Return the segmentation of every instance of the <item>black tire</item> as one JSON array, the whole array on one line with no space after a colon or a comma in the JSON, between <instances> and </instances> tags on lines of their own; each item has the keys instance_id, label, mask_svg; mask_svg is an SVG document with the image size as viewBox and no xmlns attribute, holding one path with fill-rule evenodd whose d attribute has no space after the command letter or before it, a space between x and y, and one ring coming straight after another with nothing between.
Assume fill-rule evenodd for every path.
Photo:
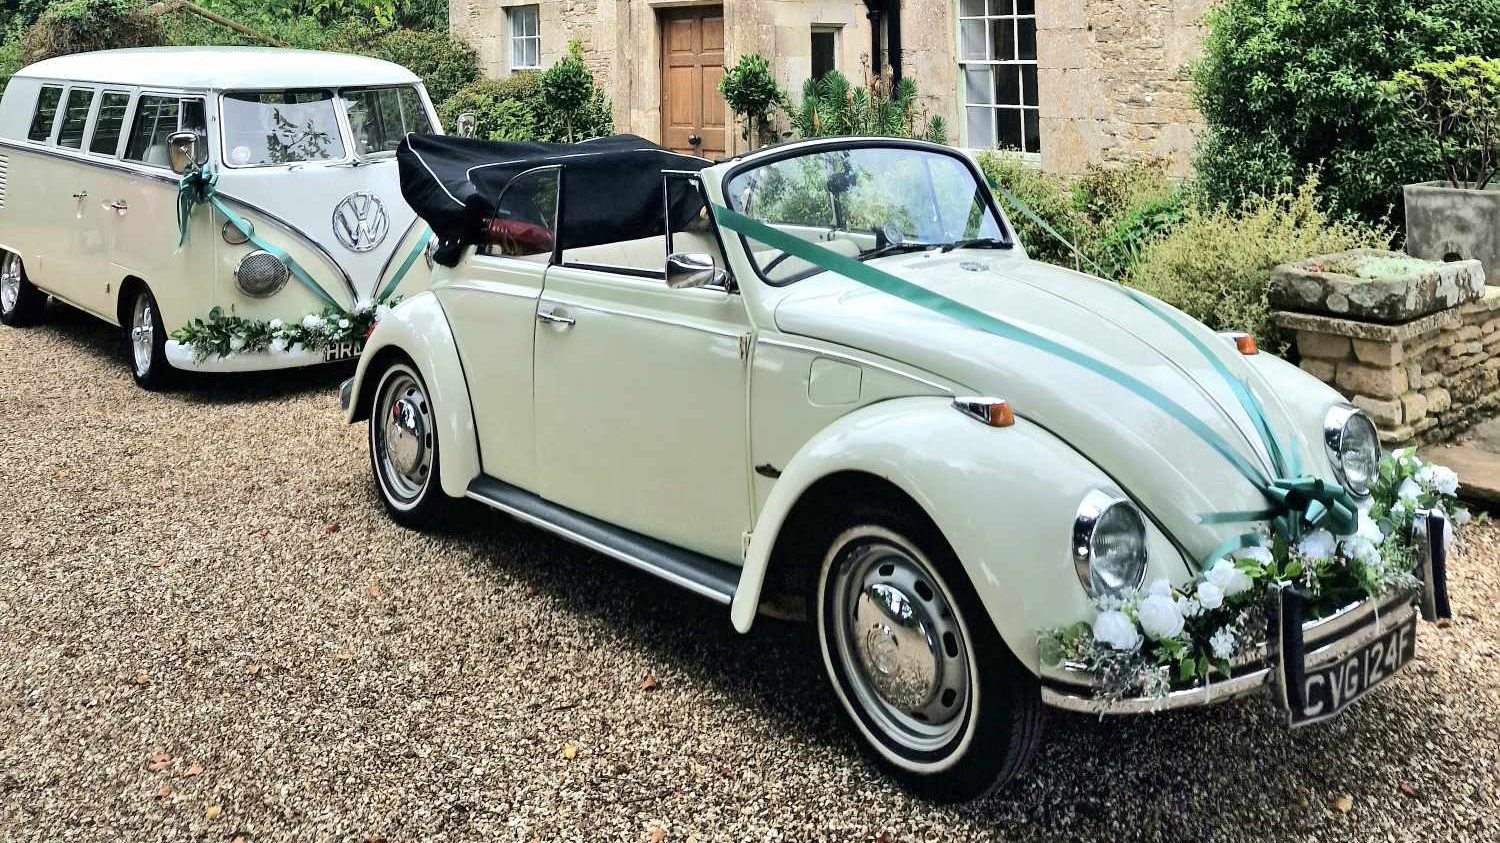
<instances>
[{"instance_id":1,"label":"black tire","mask_svg":"<svg viewBox=\"0 0 1500 843\"><path fill-rule=\"evenodd\" d=\"M818 574L812 614L819 650L842 712L869 757L911 791L936 802L959 802L980 798L1016 777L1039 747L1045 716L1037 678L1018 661L996 630L953 550L931 522L914 507L881 502L847 507L825 534L823 563ZM892 633L891 614L873 595L883 588L881 600L899 609L904 600L911 621ZM905 695L906 704L891 701Z\"/></svg>"},{"instance_id":2,"label":"black tire","mask_svg":"<svg viewBox=\"0 0 1500 843\"><path fill-rule=\"evenodd\" d=\"M414 365L403 359L391 362L380 374L372 396L368 438L371 466L381 500L389 516L402 526L420 530L430 528L435 521L444 497L440 482L439 444L435 413L424 381Z\"/></svg>"},{"instance_id":3,"label":"black tire","mask_svg":"<svg viewBox=\"0 0 1500 843\"><path fill-rule=\"evenodd\" d=\"M29 282L20 255L6 251L0 253L0 322L11 327L22 327L40 322L44 315L48 296Z\"/></svg>"},{"instance_id":4,"label":"black tire","mask_svg":"<svg viewBox=\"0 0 1500 843\"><path fill-rule=\"evenodd\" d=\"M166 335L158 306L149 288L138 283L130 292L122 320L122 333L125 343L126 361L136 385L150 391L166 391L175 384L175 371L166 359L165 350Z\"/></svg>"}]
</instances>

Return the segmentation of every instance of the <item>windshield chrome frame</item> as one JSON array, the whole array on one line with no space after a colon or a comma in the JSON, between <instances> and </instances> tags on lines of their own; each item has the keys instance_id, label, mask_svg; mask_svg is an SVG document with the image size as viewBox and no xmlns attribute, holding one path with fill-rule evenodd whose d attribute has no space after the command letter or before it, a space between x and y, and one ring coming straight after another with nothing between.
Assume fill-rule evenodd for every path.
<instances>
[{"instance_id":1,"label":"windshield chrome frame","mask_svg":"<svg viewBox=\"0 0 1500 843\"><path fill-rule=\"evenodd\" d=\"M1004 241L1012 248L1018 247L1018 240L1008 218L1000 209L988 182L972 158L949 146L923 141L898 138L863 137L855 138L819 139L796 141L767 148L736 159L738 163L727 171L720 182L725 203L730 210L737 210L730 189L732 182L743 173L786 160L847 149L894 148L944 155L960 161L971 174L987 205L999 224ZM736 234L741 248L759 280L772 287L780 288L794 284L821 273L816 272L782 281L773 281L766 277L759 263L754 259L746 235Z\"/></svg>"},{"instance_id":2,"label":"windshield chrome frame","mask_svg":"<svg viewBox=\"0 0 1500 843\"><path fill-rule=\"evenodd\" d=\"M347 165L356 160L352 146L352 130L349 125L346 110L341 105L342 100L338 88L315 85L302 87L246 88L225 89L216 92L219 129L220 160L223 166L230 169L247 170L287 167L306 167ZM228 123L224 110L224 100L238 94L284 93L288 91L324 91L330 94L344 153L342 157L278 163L232 164L227 143L227 129Z\"/></svg>"}]
</instances>

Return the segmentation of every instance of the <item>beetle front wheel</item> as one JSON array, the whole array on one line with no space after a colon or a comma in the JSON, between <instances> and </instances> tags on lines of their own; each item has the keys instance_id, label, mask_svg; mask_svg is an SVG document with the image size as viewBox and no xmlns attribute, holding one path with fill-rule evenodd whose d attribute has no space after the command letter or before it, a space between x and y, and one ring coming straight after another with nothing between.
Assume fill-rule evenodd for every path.
<instances>
[{"instance_id":1,"label":"beetle front wheel","mask_svg":"<svg viewBox=\"0 0 1500 843\"><path fill-rule=\"evenodd\" d=\"M899 510L873 507L846 520L829 545L820 574L816 605L818 640L825 666L845 714L876 761L912 790L939 801L960 801L980 797L1017 775L1039 744L1043 714L1037 680L1019 663L994 628L952 550L928 521Z\"/></svg>"},{"instance_id":2,"label":"beetle front wheel","mask_svg":"<svg viewBox=\"0 0 1500 843\"><path fill-rule=\"evenodd\" d=\"M442 494L439 481L438 438L434 409L420 374L407 362L396 362L384 371L376 388L369 424L369 446L372 468L382 500L390 517L406 527L419 528L429 525L434 517Z\"/></svg>"}]
</instances>

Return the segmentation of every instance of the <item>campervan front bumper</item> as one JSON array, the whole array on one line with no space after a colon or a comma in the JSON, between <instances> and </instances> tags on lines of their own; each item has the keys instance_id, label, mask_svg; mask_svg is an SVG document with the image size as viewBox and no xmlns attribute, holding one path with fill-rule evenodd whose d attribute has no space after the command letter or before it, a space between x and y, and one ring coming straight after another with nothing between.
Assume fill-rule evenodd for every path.
<instances>
[{"instance_id":1,"label":"campervan front bumper","mask_svg":"<svg viewBox=\"0 0 1500 843\"><path fill-rule=\"evenodd\" d=\"M173 368L188 371L211 373L265 371L287 369L357 360L362 349L362 343L351 343L322 350L240 353L224 356L213 355L200 360L189 346L170 340L165 345L166 358Z\"/></svg>"}]
</instances>

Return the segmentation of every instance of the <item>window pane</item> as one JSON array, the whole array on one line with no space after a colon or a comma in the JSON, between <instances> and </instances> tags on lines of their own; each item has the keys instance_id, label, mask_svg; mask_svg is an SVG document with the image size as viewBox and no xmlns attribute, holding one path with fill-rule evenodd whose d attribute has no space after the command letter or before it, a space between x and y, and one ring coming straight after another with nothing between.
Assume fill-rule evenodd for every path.
<instances>
[{"instance_id":1,"label":"window pane","mask_svg":"<svg viewBox=\"0 0 1500 843\"><path fill-rule=\"evenodd\" d=\"M527 9L524 16L526 24L526 35L533 37L539 36L539 12L538 7L532 6Z\"/></svg>"},{"instance_id":2,"label":"window pane","mask_svg":"<svg viewBox=\"0 0 1500 843\"><path fill-rule=\"evenodd\" d=\"M991 68L987 66L981 66L976 68L968 68L964 69L965 89L965 104L990 104L994 103L992 72Z\"/></svg>"},{"instance_id":3,"label":"window pane","mask_svg":"<svg viewBox=\"0 0 1500 843\"><path fill-rule=\"evenodd\" d=\"M346 89L341 92L353 135L355 151L360 155L372 155L393 152L407 132L430 133L432 129L425 110L414 88L409 87L389 88Z\"/></svg>"},{"instance_id":4,"label":"window pane","mask_svg":"<svg viewBox=\"0 0 1500 843\"><path fill-rule=\"evenodd\" d=\"M84 131L95 94L95 90L75 88L69 91L64 110L64 117L57 142L57 146L78 149L82 147Z\"/></svg>"},{"instance_id":5,"label":"window pane","mask_svg":"<svg viewBox=\"0 0 1500 843\"><path fill-rule=\"evenodd\" d=\"M976 17L985 15L985 0L961 0L960 5L960 17Z\"/></svg>"},{"instance_id":6,"label":"window pane","mask_svg":"<svg viewBox=\"0 0 1500 843\"><path fill-rule=\"evenodd\" d=\"M1015 59L1014 27L1016 23L1011 19L991 20L992 50L992 59L1003 61Z\"/></svg>"},{"instance_id":7,"label":"window pane","mask_svg":"<svg viewBox=\"0 0 1500 843\"><path fill-rule=\"evenodd\" d=\"M986 148L995 146L995 135L992 122L994 109L985 107L968 107L967 112L968 145L972 147Z\"/></svg>"},{"instance_id":8,"label":"window pane","mask_svg":"<svg viewBox=\"0 0 1500 843\"><path fill-rule=\"evenodd\" d=\"M1016 0L1016 13L1019 15L1035 15L1035 0Z\"/></svg>"},{"instance_id":9,"label":"window pane","mask_svg":"<svg viewBox=\"0 0 1500 843\"><path fill-rule=\"evenodd\" d=\"M1009 15L1013 14L1012 7L1012 0L988 0L989 8L989 14L993 16L998 15Z\"/></svg>"},{"instance_id":10,"label":"window pane","mask_svg":"<svg viewBox=\"0 0 1500 843\"><path fill-rule=\"evenodd\" d=\"M1020 105L1019 79L1021 69L1015 65L995 67L995 103L1003 105Z\"/></svg>"},{"instance_id":11,"label":"window pane","mask_svg":"<svg viewBox=\"0 0 1500 843\"><path fill-rule=\"evenodd\" d=\"M836 69L835 54L835 33L830 31L813 31L811 35L811 66L812 76L814 80L820 79L829 72Z\"/></svg>"},{"instance_id":12,"label":"window pane","mask_svg":"<svg viewBox=\"0 0 1500 843\"><path fill-rule=\"evenodd\" d=\"M558 190L557 170L551 169L517 176L503 191L495 216L486 224L484 254L514 257L550 256L553 248Z\"/></svg>"},{"instance_id":13,"label":"window pane","mask_svg":"<svg viewBox=\"0 0 1500 843\"><path fill-rule=\"evenodd\" d=\"M1026 109L1025 114L1026 151L1037 153L1041 152L1039 124L1039 112L1035 109Z\"/></svg>"},{"instance_id":14,"label":"window pane","mask_svg":"<svg viewBox=\"0 0 1500 843\"><path fill-rule=\"evenodd\" d=\"M90 152L113 156L116 152L130 98L128 93L108 92L102 95L101 103L89 147Z\"/></svg>"},{"instance_id":15,"label":"window pane","mask_svg":"<svg viewBox=\"0 0 1500 843\"><path fill-rule=\"evenodd\" d=\"M981 20L970 21L966 20L960 22L961 30L961 60L987 60L985 21Z\"/></svg>"},{"instance_id":16,"label":"window pane","mask_svg":"<svg viewBox=\"0 0 1500 843\"><path fill-rule=\"evenodd\" d=\"M207 162L209 145L206 120L203 101L199 99L186 99L181 102L182 115L180 131L191 131L197 136L197 142L194 161L201 166Z\"/></svg>"},{"instance_id":17,"label":"window pane","mask_svg":"<svg viewBox=\"0 0 1500 843\"><path fill-rule=\"evenodd\" d=\"M1037 82L1037 66L1033 64L1021 65L1023 91L1025 104L1034 106L1038 105Z\"/></svg>"},{"instance_id":18,"label":"window pane","mask_svg":"<svg viewBox=\"0 0 1500 843\"><path fill-rule=\"evenodd\" d=\"M1035 19L1021 19L1016 22L1019 33L1018 58L1025 60L1037 60L1036 39L1036 24Z\"/></svg>"},{"instance_id":19,"label":"window pane","mask_svg":"<svg viewBox=\"0 0 1500 843\"><path fill-rule=\"evenodd\" d=\"M288 90L263 92L230 92L223 96L225 147L229 163L236 166L250 166L339 159L345 157L345 149L338 123L334 93L323 90Z\"/></svg>"},{"instance_id":20,"label":"window pane","mask_svg":"<svg viewBox=\"0 0 1500 843\"><path fill-rule=\"evenodd\" d=\"M28 139L35 141L45 141L49 139L63 91L60 86L43 86L40 91L36 109L28 134Z\"/></svg>"},{"instance_id":21,"label":"window pane","mask_svg":"<svg viewBox=\"0 0 1500 843\"><path fill-rule=\"evenodd\" d=\"M174 98L154 96L141 96L138 105L125 156L127 160L137 161L153 166L168 167L170 163L167 143L170 135L178 130L179 101Z\"/></svg>"},{"instance_id":22,"label":"window pane","mask_svg":"<svg viewBox=\"0 0 1500 843\"><path fill-rule=\"evenodd\" d=\"M1002 148L1018 150L1022 149L1021 122L1021 115L1018 109L1001 109L995 110L995 117L997 125L998 146Z\"/></svg>"}]
</instances>

